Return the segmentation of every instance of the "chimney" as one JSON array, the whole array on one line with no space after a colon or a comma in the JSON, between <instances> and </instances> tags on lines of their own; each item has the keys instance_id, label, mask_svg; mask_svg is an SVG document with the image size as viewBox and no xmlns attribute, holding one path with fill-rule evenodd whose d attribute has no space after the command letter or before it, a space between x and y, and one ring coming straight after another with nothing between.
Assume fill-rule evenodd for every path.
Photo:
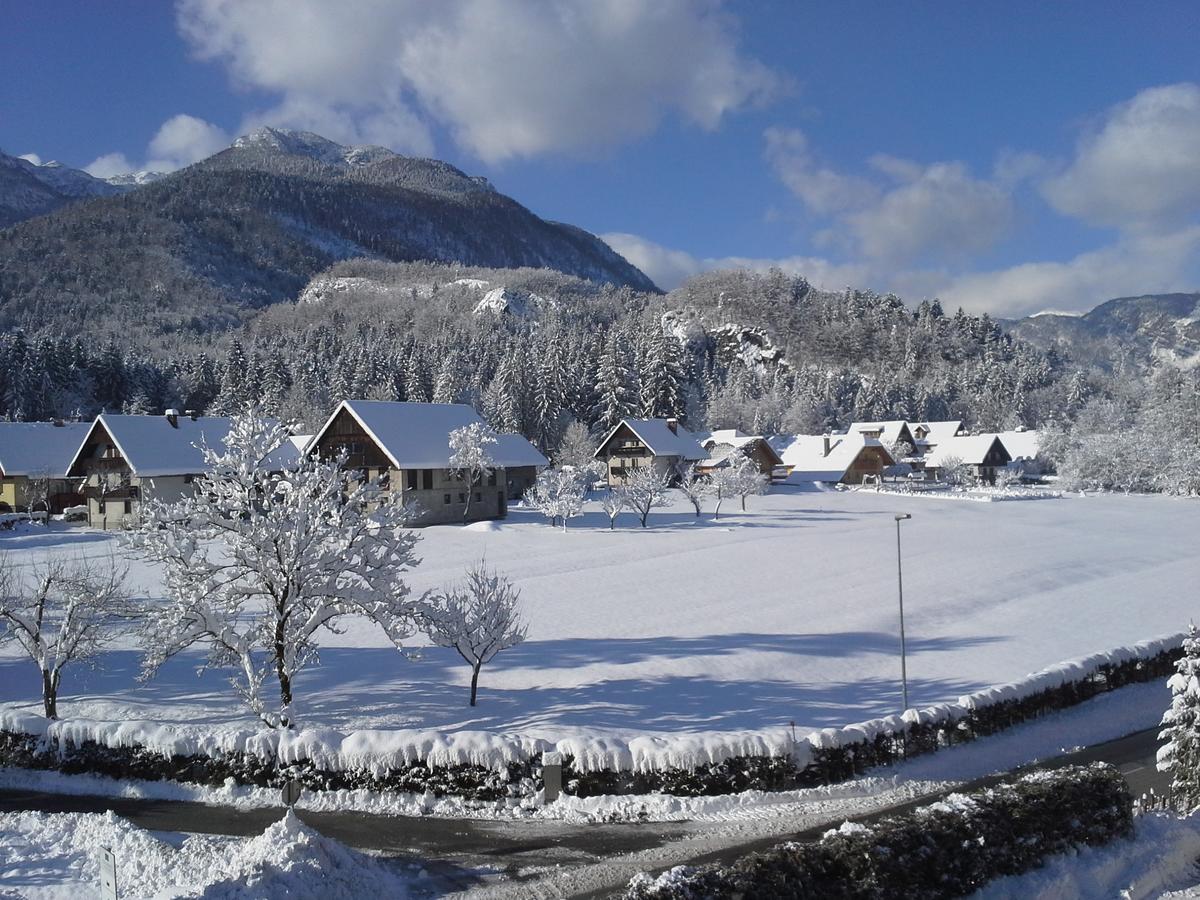
<instances>
[{"instance_id":1,"label":"chimney","mask_svg":"<svg viewBox=\"0 0 1200 900\"><path fill-rule=\"evenodd\" d=\"M666 419L666 425L673 434L677 434L678 426L678 419L673 417Z\"/></svg>"},{"instance_id":2,"label":"chimney","mask_svg":"<svg viewBox=\"0 0 1200 900\"><path fill-rule=\"evenodd\" d=\"M823 456L827 458L830 453L831 447L831 435L827 433L823 435Z\"/></svg>"},{"instance_id":3,"label":"chimney","mask_svg":"<svg viewBox=\"0 0 1200 900\"><path fill-rule=\"evenodd\" d=\"M54 418L53 423L54 427L64 427L64 420L61 418Z\"/></svg>"},{"instance_id":4,"label":"chimney","mask_svg":"<svg viewBox=\"0 0 1200 900\"><path fill-rule=\"evenodd\" d=\"M198 412L195 410L186 410L185 413L192 421L196 421L198 417Z\"/></svg>"},{"instance_id":5,"label":"chimney","mask_svg":"<svg viewBox=\"0 0 1200 900\"><path fill-rule=\"evenodd\" d=\"M178 428L178 418L179 414L177 409L172 408L165 410L165 418L172 428Z\"/></svg>"}]
</instances>

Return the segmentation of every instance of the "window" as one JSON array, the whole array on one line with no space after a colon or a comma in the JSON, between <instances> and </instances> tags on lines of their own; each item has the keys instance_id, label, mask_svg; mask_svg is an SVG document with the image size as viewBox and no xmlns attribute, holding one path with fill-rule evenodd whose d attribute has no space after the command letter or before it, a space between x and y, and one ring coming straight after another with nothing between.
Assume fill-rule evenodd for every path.
<instances>
[{"instance_id":1,"label":"window","mask_svg":"<svg viewBox=\"0 0 1200 900\"><path fill-rule=\"evenodd\" d=\"M466 502L466 497L465 493L458 493L458 502L465 504Z\"/></svg>"},{"instance_id":2,"label":"window","mask_svg":"<svg viewBox=\"0 0 1200 900\"><path fill-rule=\"evenodd\" d=\"M487 485L491 487L496 486L497 482L497 478L496 471L493 469L490 473L487 480Z\"/></svg>"},{"instance_id":3,"label":"window","mask_svg":"<svg viewBox=\"0 0 1200 900\"><path fill-rule=\"evenodd\" d=\"M405 490L417 490L419 471L420 470L410 469L405 471Z\"/></svg>"},{"instance_id":4,"label":"window","mask_svg":"<svg viewBox=\"0 0 1200 900\"><path fill-rule=\"evenodd\" d=\"M449 493L445 493L447 494L444 494L444 504L448 504L447 505L451 503L451 496Z\"/></svg>"},{"instance_id":5,"label":"window","mask_svg":"<svg viewBox=\"0 0 1200 900\"><path fill-rule=\"evenodd\" d=\"M421 471L423 480L423 489L428 490L433 490L433 469L426 469Z\"/></svg>"},{"instance_id":6,"label":"window","mask_svg":"<svg viewBox=\"0 0 1200 900\"><path fill-rule=\"evenodd\" d=\"M189 474L184 476L184 484L192 484L193 482L194 476Z\"/></svg>"},{"instance_id":7,"label":"window","mask_svg":"<svg viewBox=\"0 0 1200 900\"><path fill-rule=\"evenodd\" d=\"M481 502L482 498L481 496L481 492L475 492L474 499L476 503Z\"/></svg>"},{"instance_id":8,"label":"window","mask_svg":"<svg viewBox=\"0 0 1200 900\"><path fill-rule=\"evenodd\" d=\"M132 513L132 509L131 500L126 499L124 502L124 513L127 515Z\"/></svg>"},{"instance_id":9,"label":"window","mask_svg":"<svg viewBox=\"0 0 1200 900\"><path fill-rule=\"evenodd\" d=\"M98 511L101 515L105 514L106 510L106 503L103 499L98 502Z\"/></svg>"}]
</instances>

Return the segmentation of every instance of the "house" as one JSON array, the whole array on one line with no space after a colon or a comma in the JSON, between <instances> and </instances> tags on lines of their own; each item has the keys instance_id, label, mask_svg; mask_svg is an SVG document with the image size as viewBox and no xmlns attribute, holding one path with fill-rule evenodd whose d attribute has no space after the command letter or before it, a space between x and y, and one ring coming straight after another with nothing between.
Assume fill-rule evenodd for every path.
<instances>
[{"instance_id":1,"label":"house","mask_svg":"<svg viewBox=\"0 0 1200 900\"><path fill-rule=\"evenodd\" d=\"M866 479L881 479L883 470L895 462L889 449L871 430L843 435L806 435L784 436L774 439L776 449L789 471L788 481L792 483L816 482L860 484Z\"/></svg>"},{"instance_id":2,"label":"house","mask_svg":"<svg viewBox=\"0 0 1200 900\"><path fill-rule=\"evenodd\" d=\"M752 460L760 472L774 480L785 480L787 473L782 460L776 451L764 437L747 435L736 429L727 429L710 432L702 432L694 435L707 455L695 465L700 474L708 474L717 469L728 465L734 454L741 454Z\"/></svg>"},{"instance_id":3,"label":"house","mask_svg":"<svg viewBox=\"0 0 1200 900\"><path fill-rule=\"evenodd\" d=\"M327 457L346 451L348 467L360 469L370 478L383 478L391 502L416 504L419 513L412 524L421 525L461 522L467 512L470 520L503 518L507 513L508 501L515 495L509 494L509 466L512 470L513 489L523 491L536 477L536 470L549 464L545 457L520 435L499 435L489 454L498 466L481 484L475 485L468 511L468 492L473 489L451 465L450 432L483 421L472 407L466 405L353 400L342 401L309 443L306 451Z\"/></svg>"},{"instance_id":4,"label":"house","mask_svg":"<svg viewBox=\"0 0 1200 900\"><path fill-rule=\"evenodd\" d=\"M676 418L660 419L641 419L625 418L604 437L594 455L596 459L602 460L606 463L608 484L622 483L638 468L652 467L667 479L682 467L689 466L707 458L707 454L693 434L681 426Z\"/></svg>"},{"instance_id":5,"label":"house","mask_svg":"<svg viewBox=\"0 0 1200 900\"><path fill-rule=\"evenodd\" d=\"M76 483L67 477L67 471L73 456L89 427L89 423L51 422L0 422L0 513L24 511L59 513L78 502Z\"/></svg>"},{"instance_id":6,"label":"house","mask_svg":"<svg viewBox=\"0 0 1200 900\"><path fill-rule=\"evenodd\" d=\"M1012 458L997 433L974 435L958 435L941 441L933 448L927 451L924 457L924 468L930 477L939 478L947 460L956 459L968 467L977 481L995 484L997 471L1008 465Z\"/></svg>"},{"instance_id":7,"label":"house","mask_svg":"<svg viewBox=\"0 0 1200 900\"><path fill-rule=\"evenodd\" d=\"M206 470L202 447L222 449L231 425L228 417L203 417L167 410L163 416L101 414L90 424L65 473L71 478L83 478L83 494L86 499L89 525L99 528L118 528L136 522L143 503L151 498L171 503L191 493L193 480Z\"/></svg>"}]
</instances>

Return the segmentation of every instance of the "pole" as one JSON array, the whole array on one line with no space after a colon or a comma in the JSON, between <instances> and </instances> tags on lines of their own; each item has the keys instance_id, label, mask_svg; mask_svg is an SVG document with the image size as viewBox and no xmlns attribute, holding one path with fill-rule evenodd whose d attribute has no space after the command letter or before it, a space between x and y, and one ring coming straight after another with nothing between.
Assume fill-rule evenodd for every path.
<instances>
[{"instance_id":1,"label":"pole","mask_svg":"<svg viewBox=\"0 0 1200 900\"><path fill-rule=\"evenodd\" d=\"M895 515L897 534L897 568L900 623L901 662L903 705L903 712L909 708L907 682L906 659L906 639L905 635L902 576L900 523L904 519L911 518L909 514Z\"/></svg>"}]
</instances>

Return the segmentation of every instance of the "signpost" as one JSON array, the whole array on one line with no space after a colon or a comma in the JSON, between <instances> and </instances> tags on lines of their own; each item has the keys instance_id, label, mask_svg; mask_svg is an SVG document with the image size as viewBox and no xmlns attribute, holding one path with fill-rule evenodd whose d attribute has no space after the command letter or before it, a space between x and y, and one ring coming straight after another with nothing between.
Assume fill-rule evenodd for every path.
<instances>
[{"instance_id":1,"label":"signpost","mask_svg":"<svg viewBox=\"0 0 1200 900\"><path fill-rule=\"evenodd\" d=\"M100 894L101 900L118 900L116 873L116 863L115 856L109 848L100 848L98 852L99 862Z\"/></svg>"},{"instance_id":2,"label":"signpost","mask_svg":"<svg viewBox=\"0 0 1200 900\"><path fill-rule=\"evenodd\" d=\"M301 783L298 780L292 779L284 783L281 792L282 801L286 807L293 808L300 798L302 789Z\"/></svg>"}]
</instances>

